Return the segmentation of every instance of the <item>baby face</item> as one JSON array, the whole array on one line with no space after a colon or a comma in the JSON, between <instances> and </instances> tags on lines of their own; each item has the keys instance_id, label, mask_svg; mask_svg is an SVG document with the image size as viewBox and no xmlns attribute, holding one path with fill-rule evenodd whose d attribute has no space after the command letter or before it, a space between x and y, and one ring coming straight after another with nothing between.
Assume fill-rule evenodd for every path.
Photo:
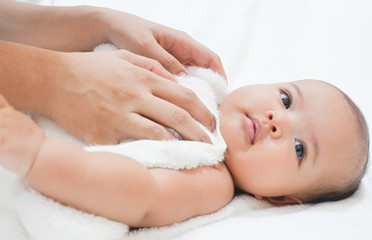
<instances>
[{"instance_id":1,"label":"baby face","mask_svg":"<svg viewBox=\"0 0 372 240\"><path fill-rule=\"evenodd\" d=\"M227 144L226 158L225 162L231 173L237 186L243 190L258 196L270 197L293 196L300 198L317 185L334 183L347 174L350 169L352 149L352 143L355 136L353 129L354 118L351 110L343 96L337 89L321 81L306 80L296 82L265 85L253 85L240 88L231 93L220 106L222 134Z\"/></svg>"}]
</instances>

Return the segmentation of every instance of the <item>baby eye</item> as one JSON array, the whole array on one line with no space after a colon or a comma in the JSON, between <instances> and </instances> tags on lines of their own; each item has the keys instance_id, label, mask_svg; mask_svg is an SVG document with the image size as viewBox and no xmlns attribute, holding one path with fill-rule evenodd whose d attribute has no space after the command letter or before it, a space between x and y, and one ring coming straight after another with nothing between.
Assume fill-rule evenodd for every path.
<instances>
[{"instance_id":1,"label":"baby eye","mask_svg":"<svg viewBox=\"0 0 372 240\"><path fill-rule=\"evenodd\" d=\"M306 152L304 144L300 141L298 140L296 140L294 141L295 145L295 149L297 157L300 161L304 158Z\"/></svg>"},{"instance_id":2,"label":"baby eye","mask_svg":"<svg viewBox=\"0 0 372 240\"><path fill-rule=\"evenodd\" d=\"M284 106L285 106L286 110L287 109L291 106L292 100L290 94L285 91L282 91L280 95L282 101Z\"/></svg>"}]
</instances>

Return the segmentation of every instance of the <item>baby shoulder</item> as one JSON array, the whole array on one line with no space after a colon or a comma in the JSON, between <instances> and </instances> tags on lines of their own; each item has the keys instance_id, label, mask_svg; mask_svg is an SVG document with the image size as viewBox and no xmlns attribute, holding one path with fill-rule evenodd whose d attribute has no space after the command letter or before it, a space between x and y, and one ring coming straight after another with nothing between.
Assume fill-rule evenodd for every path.
<instances>
[{"instance_id":1,"label":"baby shoulder","mask_svg":"<svg viewBox=\"0 0 372 240\"><path fill-rule=\"evenodd\" d=\"M232 177L229 171L224 163L221 163L215 166L209 167L196 168L202 172L202 178L199 184L204 187L201 189L196 189L196 194L198 197L198 204L199 208L196 215L203 215L211 213L216 211L223 207L231 201L234 195L234 185Z\"/></svg>"},{"instance_id":2,"label":"baby shoulder","mask_svg":"<svg viewBox=\"0 0 372 240\"><path fill-rule=\"evenodd\" d=\"M165 225L186 220L190 218L215 212L223 207L232 200L234 192L234 185L230 174L224 162L212 167L199 167L188 170L175 170L156 168L150 170L154 177L157 184L156 198L144 221L146 226L151 226L155 223Z\"/></svg>"}]
</instances>

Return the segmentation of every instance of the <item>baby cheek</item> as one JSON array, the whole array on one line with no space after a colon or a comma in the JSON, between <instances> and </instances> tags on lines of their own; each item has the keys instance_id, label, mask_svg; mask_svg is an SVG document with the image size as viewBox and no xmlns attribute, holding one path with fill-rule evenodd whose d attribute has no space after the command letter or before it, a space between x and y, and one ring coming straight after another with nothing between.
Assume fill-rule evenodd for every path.
<instances>
[{"instance_id":1,"label":"baby cheek","mask_svg":"<svg viewBox=\"0 0 372 240\"><path fill-rule=\"evenodd\" d=\"M252 169L251 170L261 174L261 181L271 185L281 181L282 181L289 172L292 167L291 160L291 155L285 143L280 143L269 141L264 141L260 149L258 148L254 152L254 156L252 156L254 160L251 164Z\"/></svg>"},{"instance_id":2,"label":"baby cheek","mask_svg":"<svg viewBox=\"0 0 372 240\"><path fill-rule=\"evenodd\" d=\"M288 148L288 143L276 141L273 141L269 138L268 138L252 146L248 151L234 152L233 163L234 161L232 173L237 185L245 191L255 194L273 194L282 192L290 182L295 165L290 161L294 161L290 158L291 153Z\"/></svg>"}]
</instances>

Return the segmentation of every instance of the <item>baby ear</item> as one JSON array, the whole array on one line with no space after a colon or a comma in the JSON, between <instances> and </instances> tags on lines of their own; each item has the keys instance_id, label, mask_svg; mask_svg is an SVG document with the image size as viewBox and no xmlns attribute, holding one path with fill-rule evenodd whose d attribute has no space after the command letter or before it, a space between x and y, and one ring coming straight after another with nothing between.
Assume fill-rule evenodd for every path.
<instances>
[{"instance_id":1,"label":"baby ear","mask_svg":"<svg viewBox=\"0 0 372 240\"><path fill-rule=\"evenodd\" d=\"M257 200L265 200L269 202L274 205L279 206L296 205L300 205L302 204L302 200L300 198L293 196L288 196L270 197L265 197L257 195L254 195Z\"/></svg>"}]
</instances>

